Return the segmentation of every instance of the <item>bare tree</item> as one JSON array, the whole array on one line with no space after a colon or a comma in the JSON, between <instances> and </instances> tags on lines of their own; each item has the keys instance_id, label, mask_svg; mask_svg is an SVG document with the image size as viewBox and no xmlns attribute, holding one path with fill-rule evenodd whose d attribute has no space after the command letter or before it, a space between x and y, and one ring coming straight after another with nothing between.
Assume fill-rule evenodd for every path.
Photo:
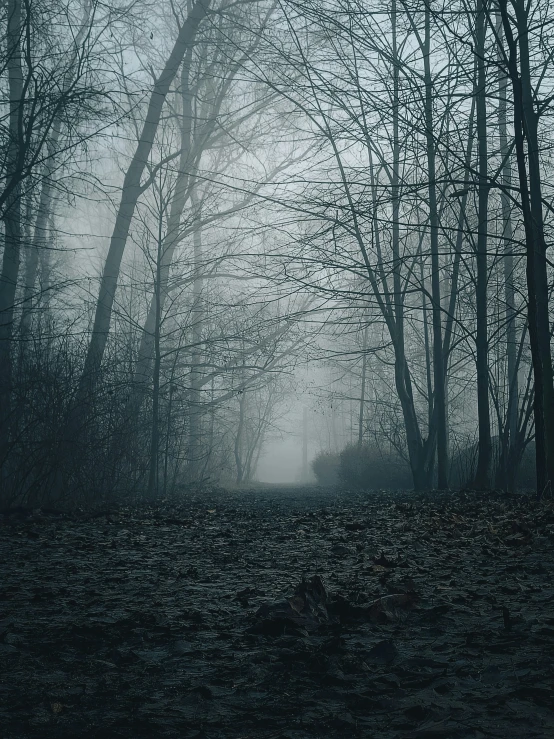
<instances>
[{"instance_id":1,"label":"bare tree","mask_svg":"<svg viewBox=\"0 0 554 739\"><path fill-rule=\"evenodd\" d=\"M136 149L126 172L121 191L121 198L103 271L92 331L75 405L78 410L98 375L108 336L112 309L122 260L134 212L140 195L150 183L141 181L155 138L165 101L171 85L188 50L195 41L198 30L210 7L211 0L197 0L179 29L174 45L162 71L153 84L143 126L138 139Z\"/></svg>"},{"instance_id":2,"label":"bare tree","mask_svg":"<svg viewBox=\"0 0 554 739\"><path fill-rule=\"evenodd\" d=\"M549 296L545 234L544 229L542 183L540 160L540 145L538 127L541 113L544 107L536 103L531 74L530 37L530 5L522 0L514 0L510 2L512 13L508 12L508 0L499 0L506 47L505 60L512 87L513 98L514 138L519 181L519 197L524 221L527 262L526 273L527 279L528 322L534 374L534 414L537 474L537 495L541 495L554 479L554 390L550 338Z\"/></svg>"}]
</instances>

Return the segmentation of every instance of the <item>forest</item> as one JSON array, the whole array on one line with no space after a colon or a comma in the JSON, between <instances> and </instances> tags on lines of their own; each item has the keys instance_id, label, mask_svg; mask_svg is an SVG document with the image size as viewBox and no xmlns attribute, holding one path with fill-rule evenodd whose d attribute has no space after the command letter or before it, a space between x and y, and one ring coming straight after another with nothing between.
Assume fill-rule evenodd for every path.
<instances>
[{"instance_id":1,"label":"forest","mask_svg":"<svg viewBox=\"0 0 554 739\"><path fill-rule=\"evenodd\" d=\"M3 8L2 118L2 271L0 279L0 460L4 506L86 504L106 499L157 498L200 483L240 483L256 479L257 462L278 433L286 433L291 406L305 405L320 453L346 451L370 471L373 458L402 471L403 486L418 490L462 487L512 490L519 485L548 495L554 470L554 411L550 303L552 266L547 253L552 225L551 121L553 96L551 5L547 2L430 3L333 1L272 3L255 0L183 3L10 0Z\"/></svg>"},{"instance_id":2,"label":"forest","mask_svg":"<svg viewBox=\"0 0 554 739\"><path fill-rule=\"evenodd\" d=\"M4 737L163 737L303 739L317 737L545 739L554 735L554 498L553 262L548 251L554 231L554 6L547 0L5 0L0 6L0 566L0 723Z\"/></svg>"}]
</instances>

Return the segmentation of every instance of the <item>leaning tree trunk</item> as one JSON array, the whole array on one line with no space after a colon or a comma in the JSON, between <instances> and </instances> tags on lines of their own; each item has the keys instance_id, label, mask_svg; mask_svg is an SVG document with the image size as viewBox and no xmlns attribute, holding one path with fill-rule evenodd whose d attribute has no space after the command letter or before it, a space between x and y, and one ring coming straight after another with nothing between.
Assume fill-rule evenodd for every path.
<instances>
[{"instance_id":1,"label":"leaning tree trunk","mask_svg":"<svg viewBox=\"0 0 554 739\"><path fill-rule=\"evenodd\" d=\"M144 189L141 180L153 147L165 100L172 83L187 52L194 43L199 26L209 9L211 0L197 0L180 29L176 40L162 72L155 82L151 93L144 124L133 156L124 178L119 206L101 279L91 336L76 393L71 403L62 434L53 476L52 493L58 500L65 495L70 474L71 455L74 449L74 440L79 437L88 420L88 402L99 375L110 328L112 310L123 256L133 216L140 196Z\"/></svg>"},{"instance_id":2,"label":"leaning tree trunk","mask_svg":"<svg viewBox=\"0 0 554 739\"><path fill-rule=\"evenodd\" d=\"M150 98L145 120L136 149L124 179L121 198L104 267L97 301L92 333L78 390L75 406L79 411L99 374L110 327L112 309L122 260L132 220L138 200L142 192L141 179L153 146L165 99L186 53L193 43L200 24L208 10L211 0L198 0L193 6L191 11L181 28L169 57L162 72L155 82Z\"/></svg>"}]
</instances>

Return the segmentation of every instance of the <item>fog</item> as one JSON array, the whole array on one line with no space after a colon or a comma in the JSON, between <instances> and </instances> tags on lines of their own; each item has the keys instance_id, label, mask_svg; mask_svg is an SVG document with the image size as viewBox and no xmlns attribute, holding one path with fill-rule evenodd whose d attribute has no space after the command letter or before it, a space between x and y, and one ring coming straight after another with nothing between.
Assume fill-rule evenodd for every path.
<instances>
[{"instance_id":1,"label":"fog","mask_svg":"<svg viewBox=\"0 0 554 739\"><path fill-rule=\"evenodd\" d=\"M268 444L259 462L256 473L257 480L262 483L285 484L292 484L299 483L302 478L302 450L297 438L292 437L292 431L290 436L280 441L275 441Z\"/></svg>"},{"instance_id":2,"label":"fog","mask_svg":"<svg viewBox=\"0 0 554 739\"><path fill-rule=\"evenodd\" d=\"M403 3L222 1L98 3L93 0L40 0L30 6L11 0L3 7L2 126L2 272L0 276L0 470L4 505L86 505L107 500L165 499L210 486L253 486L256 482L418 490L464 486L512 490L532 478L539 494L549 489L554 472L554 377L550 345L552 268L548 255L554 210L550 122L554 74L547 42L552 21L548 2L535 0L532 15L504 13L506 3L453 4L454 25L445 9Z\"/></svg>"}]
</instances>

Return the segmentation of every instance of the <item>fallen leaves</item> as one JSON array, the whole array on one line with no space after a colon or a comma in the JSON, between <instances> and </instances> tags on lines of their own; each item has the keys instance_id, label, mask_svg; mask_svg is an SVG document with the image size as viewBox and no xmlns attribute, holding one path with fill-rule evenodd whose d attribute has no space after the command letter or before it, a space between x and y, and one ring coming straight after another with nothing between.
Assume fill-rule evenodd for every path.
<instances>
[{"instance_id":1,"label":"fallen leaves","mask_svg":"<svg viewBox=\"0 0 554 739\"><path fill-rule=\"evenodd\" d=\"M2 532L0 650L3 678L0 687L2 739L70 739L75 736L226 739L337 738L411 739L428 737L534 739L554 736L554 582L554 505L519 496L465 494L334 494L300 489L191 496L178 504L67 515L21 511L0 517Z\"/></svg>"},{"instance_id":2,"label":"fallen leaves","mask_svg":"<svg viewBox=\"0 0 554 739\"><path fill-rule=\"evenodd\" d=\"M389 559L386 556L382 550L380 556L373 559L374 564L385 569L393 568L397 566L397 562Z\"/></svg>"},{"instance_id":3,"label":"fallen leaves","mask_svg":"<svg viewBox=\"0 0 554 739\"><path fill-rule=\"evenodd\" d=\"M377 622L390 622L402 619L402 613L413 606L418 597L413 591L406 593L398 593L385 596L378 599L369 607L368 614L370 619Z\"/></svg>"},{"instance_id":4,"label":"fallen leaves","mask_svg":"<svg viewBox=\"0 0 554 739\"><path fill-rule=\"evenodd\" d=\"M384 640L379 642L373 647L369 651L367 655L367 660L374 662L385 664L388 664L393 661L398 656L398 651L392 640Z\"/></svg>"},{"instance_id":5,"label":"fallen leaves","mask_svg":"<svg viewBox=\"0 0 554 739\"><path fill-rule=\"evenodd\" d=\"M326 607L328 596L326 589L320 576L314 575L308 580L303 579L297 586L293 596L273 603L265 603L260 606L255 614L257 622L250 633L276 634L293 631L304 635L332 622Z\"/></svg>"}]
</instances>

